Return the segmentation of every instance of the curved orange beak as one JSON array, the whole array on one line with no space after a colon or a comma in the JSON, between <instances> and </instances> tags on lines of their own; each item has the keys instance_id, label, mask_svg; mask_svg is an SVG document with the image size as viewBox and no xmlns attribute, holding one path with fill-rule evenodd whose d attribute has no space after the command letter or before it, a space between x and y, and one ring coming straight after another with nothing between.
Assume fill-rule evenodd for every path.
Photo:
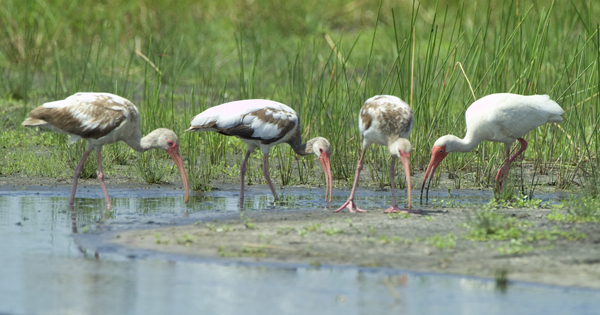
<instances>
[{"instance_id":1,"label":"curved orange beak","mask_svg":"<svg viewBox=\"0 0 600 315\"><path fill-rule=\"evenodd\" d=\"M412 204L411 198L412 194L412 188L410 172L409 163L410 156L410 152L407 153L400 151L400 159L403 165L405 176L406 177L408 200L408 209L410 212Z\"/></svg>"},{"instance_id":2,"label":"curved orange beak","mask_svg":"<svg viewBox=\"0 0 600 315\"><path fill-rule=\"evenodd\" d=\"M428 193L431 181L434 176L436 170L438 166L441 162L448 154L445 149L445 147L437 146L432 146L432 152L431 159L426 171L421 188L420 199L422 203L423 189L429 176L428 186L427 184L426 200L428 200Z\"/></svg>"},{"instance_id":3,"label":"curved orange beak","mask_svg":"<svg viewBox=\"0 0 600 315\"><path fill-rule=\"evenodd\" d=\"M332 200L332 196L333 182L331 169L330 164L330 156L331 155L326 152L324 152L320 155L319 159L322 165L325 176L326 182L326 193L325 202L327 202L329 196L329 202L333 201Z\"/></svg>"},{"instance_id":4,"label":"curved orange beak","mask_svg":"<svg viewBox=\"0 0 600 315\"><path fill-rule=\"evenodd\" d=\"M178 145L174 145L174 146L166 150L173 160L175 164L178 168L181 175L184 187L185 193L185 203L188 203L189 199L189 189L187 175L186 175L182 159L179 153Z\"/></svg>"}]
</instances>

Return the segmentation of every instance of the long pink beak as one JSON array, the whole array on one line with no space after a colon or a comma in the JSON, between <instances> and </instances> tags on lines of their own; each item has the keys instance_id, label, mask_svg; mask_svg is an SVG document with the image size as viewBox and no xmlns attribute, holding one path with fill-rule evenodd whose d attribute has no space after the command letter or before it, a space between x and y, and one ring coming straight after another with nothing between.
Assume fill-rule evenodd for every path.
<instances>
[{"instance_id":1,"label":"long pink beak","mask_svg":"<svg viewBox=\"0 0 600 315\"><path fill-rule=\"evenodd\" d=\"M409 212L411 210L412 202L412 188L410 172L409 163L410 156L410 152L406 153L405 153L401 151L400 154L400 159L403 165L405 176L406 177L408 200L408 208Z\"/></svg>"},{"instance_id":2,"label":"long pink beak","mask_svg":"<svg viewBox=\"0 0 600 315\"><path fill-rule=\"evenodd\" d=\"M188 203L189 199L189 188L187 176L185 172L185 171L182 159L179 153L178 147L177 145L165 151L171 156L171 157L178 168L183 182L185 193L185 203Z\"/></svg>"},{"instance_id":3,"label":"long pink beak","mask_svg":"<svg viewBox=\"0 0 600 315\"><path fill-rule=\"evenodd\" d=\"M319 159L322 165L325 176L326 182L326 193L325 202L327 202L329 196L329 202L333 201L332 200L332 196L333 182L331 169L330 164L330 156L331 155L326 152L324 152L320 155Z\"/></svg>"},{"instance_id":4,"label":"long pink beak","mask_svg":"<svg viewBox=\"0 0 600 315\"><path fill-rule=\"evenodd\" d=\"M428 193L431 182L431 180L434 176L436 169L443 159L447 156L448 152L445 152L444 148L437 146L433 146L432 151L431 159L426 171L421 188L420 199L422 203L423 189L429 176L428 186L427 184L426 200L428 200ZM444 153L440 153L441 150Z\"/></svg>"}]
</instances>

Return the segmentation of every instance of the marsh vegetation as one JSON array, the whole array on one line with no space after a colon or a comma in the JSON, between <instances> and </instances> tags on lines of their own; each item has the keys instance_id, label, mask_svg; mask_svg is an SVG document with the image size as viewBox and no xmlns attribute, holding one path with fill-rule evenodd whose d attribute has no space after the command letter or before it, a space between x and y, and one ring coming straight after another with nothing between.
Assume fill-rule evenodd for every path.
<instances>
[{"instance_id":1,"label":"marsh vegetation","mask_svg":"<svg viewBox=\"0 0 600 315\"><path fill-rule=\"evenodd\" d=\"M100 3L89 0L38 2L10 0L0 3L0 45L0 107L2 119L0 174L69 178L79 145L67 146L65 136L22 129L19 125L30 109L44 102L63 98L78 91L104 91L130 98L141 110L143 131L165 126L179 132L192 186L199 191L209 189L214 183L235 178L243 146L238 140L211 133L184 133L190 118L208 107L235 99L266 98L289 104L301 115L304 137L326 135L333 145L332 170L338 187L351 183L360 147L356 116L363 101L374 94L397 94L414 108L415 128L410 139L413 145L411 171L420 172L427 164L432 142L442 134L464 134L464 110L476 98L495 92L551 95L565 110L563 126L545 125L526 136L531 145L511 175L516 189L528 195L540 184L563 189L580 189L593 196L597 195L599 134L598 130L600 50L598 26L592 22L600 9L589 1L491 1L487 4L458 1L391 2L387 1L305 1L287 4L269 0L245 1L176 1L109 1ZM489 187L504 157L500 144L484 143L474 153L450 155L442 167L441 176L450 176L454 188ZM106 176L125 175L133 180L153 182L170 179L175 174L164 155L138 158L127 146L121 144L107 147ZM279 185L314 184L321 175L311 158L297 158L286 145L273 148L273 177ZM382 148L369 152L366 160L373 187L389 186L388 155ZM247 181L262 183L258 159L252 159ZM85 176L95 176L91 160ZM403 178L397 178L399 187L403 187ZM156 158L166 163L153 163Z\"/></svg>"}]
</instances>

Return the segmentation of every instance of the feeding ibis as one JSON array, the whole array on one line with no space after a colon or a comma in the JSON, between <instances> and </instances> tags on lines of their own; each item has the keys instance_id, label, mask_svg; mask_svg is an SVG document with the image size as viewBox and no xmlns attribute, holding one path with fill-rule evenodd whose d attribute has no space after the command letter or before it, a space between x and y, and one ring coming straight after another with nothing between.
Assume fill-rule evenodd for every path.
<instances>
[{"instance_id":1,"label":"feeding ibis","mask_svg":"<svg viewBox=\"0 0 600 315\"><path fill-rule=\"evenodd\" d=\"M495 189L502 190L502 184L508 173L510 164L527 148L528 143L523 138L528 132L545 123L562 123L563 109L547 95L532 95L528 96L506 93L499 93L485 96L471 104L465 114L467 132L463 140L453 135L446 135L436 140L432 148L431 158L424 177L421 189L421 198L422 200L423 189L428 178L426 200L428 196L428 192L431 181L438 166L449 152L467 152L471 150L484 140L505 143L506 159L504 164L499 170L496 177ZM514 155L510 156L510 147L516 140L522 144L520 148Z\"/></svg>"},{"instance_id":2,"label":"feeding ibis","mask_svg":"<svg viewBox=\"0 0 600 315\"><path fill-rule=\"evenodd\" d=\"M104 174L102 170L102 146L120 141L124 142L138 152L142 152L152 149L163 149L171 156L181 175L185 191L185 202L187 203L189 199L188 183L182 160L179 153L179 143L176 134L171 130L164 128L158 128L143 138L140 128L140 115L138 110L132 102L115 94L86 92L72 95L63 100L48 102L32 110L27 119L21 124L27 127L43 127L54 131L71 135L70 142L74 142L81 138L87 140L86 150L75 169L73 184L69 202L69 205L73 205L76 192L77 183L85 161L93 149L97 154L97 176L103 191L108 209L113 208L110 200L104 180Z\"/></svg>"},{"instance_id":3,"label":"feeding ibis","mask_svg":"<svg viewBox=\"0 0 600 315\"><path fill-rule=\"evenodd\" d=\"M329 141L322 137L316 137L303 144L301 137L300 119L293 109L279 102L262 99L250 99L230 102L215 106L208 109L192 118L190 128L186 131L214 131L227 136L234 136L244 141L247 147L245 156L240 168L241 183L240 198L240 207L243 207L244 193L244 179L247 168L247 164L250 154L259 147L263 154L263 173L273 195L277 200L277 195L269 174L269 152L271 147L281 143L288 143L296 154L303 155L315 154L319 158L325 174L326 186L325 201L330 200L333 186L330 163L331 147Z\"/></svg>"},{"instance_id":4,"label":"feeding ibis","mask_svg":"<svg viewBox=\"0 0 600 315\"><path fill-rule=\"evenodd\" d=\"M405 213L417 211L411 211L411 181L410 176L409 161L411 150L411 145L408 139L413 128L414 121L413 112L409 105L396 96L384 95L378 95L367 100L361 108L359 118L359 130L363 138L362 147L362 153L358 162L357 168L351 193L347 201L339 208L334 212L338 212L346 208L352 213L357 212L366 212L365 210L358 208L354 201L354 197L360 173L363 167L363 162L366 151L372 143L387 146L392 157L390 165L390 183L392 194L392 204L384 213L389 213L401 211ZM408 210L402 210L397 206L394 181L395 177L395 164L398 157L403 164L408 193Z\"/></svg>"}]
</instances>

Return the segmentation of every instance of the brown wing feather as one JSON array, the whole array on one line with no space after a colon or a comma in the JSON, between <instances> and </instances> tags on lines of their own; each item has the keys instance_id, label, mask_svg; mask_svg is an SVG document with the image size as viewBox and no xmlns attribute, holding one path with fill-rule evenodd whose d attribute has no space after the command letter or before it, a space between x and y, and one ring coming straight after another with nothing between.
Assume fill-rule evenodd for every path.
<instances>
[{"instance_id":1,"label":"brown wing feather","mask_svg":"<svg viewBox=\"0 0 600 315\"><path fill-rule=\"evenodd\" d=\"M66 100L45 104L36 108L30 112L30 119L37 120L42 120L67 133L79 136L83 138L89 138L98 139L106 135L121 125L127 119L128 115L127 107L134 105L127 101L123 104L120 104L107 95L98 95L91 100L82 101L76 98L67 98ZM68 104L60 103L61 102L69 102Z\"/></svg>"},{"instance_id":2,"label":"brown wing feather","mask_svg":"<svg viewBox=\"0 0 600 315\"><path fill-rule=\"evenodd\" d=\"M276 142L280 140L296 127L296 121L288 118L276 118L271 114L267 113L279 110L274 108L261 108L240 116L236 124L230 124L225 127L219 127L218 122L218 117L213 120L206 121L202 124L194 125L190 126L189 131L206 130L215 131L221 134L229 136L234 136L248 140L258 140L263 144L268 144ZM276 126L279 131L276 135L268 134L268 138L263 134L252 127L257 120L265 124L270 124Z\"/></svg>"}]
</instances>

